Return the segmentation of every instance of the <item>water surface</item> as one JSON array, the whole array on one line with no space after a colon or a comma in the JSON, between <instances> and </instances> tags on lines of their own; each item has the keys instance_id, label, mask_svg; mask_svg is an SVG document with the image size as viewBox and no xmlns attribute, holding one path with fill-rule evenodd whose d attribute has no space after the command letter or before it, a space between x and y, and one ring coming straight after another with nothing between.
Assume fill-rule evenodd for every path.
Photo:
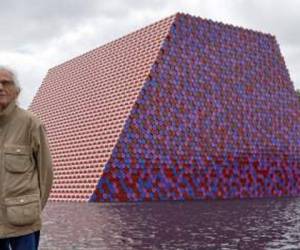
<instances>
[{"instance_id":1,"label":"water surface","mask_svg":"<svg viewBox=\"0 0 300 250\"><path fill-rule=\"evenodd\" d=\"M53 250L86 249L90 250L103 249L238 249L300 249L300 198L285 198L283 199L256 199L205 201L173 202L120 203L59 203L49 202L44 212L44 226L42 232L40 250Z\"/></svg>"}]
</instances>

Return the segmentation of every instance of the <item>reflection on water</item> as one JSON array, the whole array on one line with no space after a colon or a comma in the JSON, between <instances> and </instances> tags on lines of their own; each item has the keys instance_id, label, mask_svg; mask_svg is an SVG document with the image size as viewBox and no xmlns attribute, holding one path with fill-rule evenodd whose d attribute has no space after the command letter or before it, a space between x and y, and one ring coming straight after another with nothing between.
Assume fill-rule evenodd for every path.
<instances>
[{"instance_id":1,"label":"reflection on water","mask_svg":"<svg viewBox=\"0 0 300 250\"><path fill-rule=\"evenodd\" d=\"M174 202L121 203L48 203L44 213L44 226L41 241L40 250L72 249L198 249L300 249L300 199L290 198L288 199L261 199L239 200L210 201Z\"/></svg>"}]
</instances>

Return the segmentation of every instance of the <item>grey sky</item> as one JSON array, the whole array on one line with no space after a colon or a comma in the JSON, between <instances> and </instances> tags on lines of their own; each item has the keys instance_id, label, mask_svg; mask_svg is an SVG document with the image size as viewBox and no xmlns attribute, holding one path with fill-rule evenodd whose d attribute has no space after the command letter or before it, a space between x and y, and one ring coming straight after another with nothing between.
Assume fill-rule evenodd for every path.
<instances>
[{"instance_id":1,"label":"grey sky","mask_svg":"<svg viewBox=\"0 0 300 250\"><path fill-rule=\"evenodd\" d=\"M0 40L0 65L5 65L15 69L18 73L22 88L22 93L20 99L20 105L27 108L46 74L48 69L54 66L144 26L178 12L183 12L210 19L268 33L275 35L285 58L295 88L300 89L300 34L299 30L300 20L300 1L296 0L169 0L156 0L149 1L143 0L111 0L107 1L91 0L10 0L1 5L0 14L0 25L2 33Z\"/></svg>"}]
</instances>

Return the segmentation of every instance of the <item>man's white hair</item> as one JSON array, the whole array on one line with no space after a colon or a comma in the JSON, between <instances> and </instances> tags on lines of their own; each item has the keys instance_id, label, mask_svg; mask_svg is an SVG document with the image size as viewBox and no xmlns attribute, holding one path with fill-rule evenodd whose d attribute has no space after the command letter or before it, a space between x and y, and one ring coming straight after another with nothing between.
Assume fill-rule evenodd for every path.
<instances>
[{"instance_id":1,"label":"man's white hair","mask_svg":"<svg viewBox=\"0 0 300 250\"><path fill-rule=\"evenodd\" d=\"M8 72L11 76L13 81L13 83L15 86L18 94L19 94L21 90L17 76L16 72L10 68L6 66L1 66L0 64L0 70Z\"/></svg>"}]
</instances>

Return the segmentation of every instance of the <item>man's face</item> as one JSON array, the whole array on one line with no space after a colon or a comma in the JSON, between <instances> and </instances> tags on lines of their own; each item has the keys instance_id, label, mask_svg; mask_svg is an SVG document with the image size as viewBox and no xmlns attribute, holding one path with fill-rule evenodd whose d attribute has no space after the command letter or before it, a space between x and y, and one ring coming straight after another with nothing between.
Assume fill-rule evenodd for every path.
<instances>
[{"instance_id":1,"label":"man's face","mask_svg":"<svg viewBox=\"0 0 300 250\"><path fill-rule=\"evenodd\" d=\"M0 110L6 108L17 96L17 90L12 77L11 73L4 70L0 70Z\"/></svg>"}]
</instances>

